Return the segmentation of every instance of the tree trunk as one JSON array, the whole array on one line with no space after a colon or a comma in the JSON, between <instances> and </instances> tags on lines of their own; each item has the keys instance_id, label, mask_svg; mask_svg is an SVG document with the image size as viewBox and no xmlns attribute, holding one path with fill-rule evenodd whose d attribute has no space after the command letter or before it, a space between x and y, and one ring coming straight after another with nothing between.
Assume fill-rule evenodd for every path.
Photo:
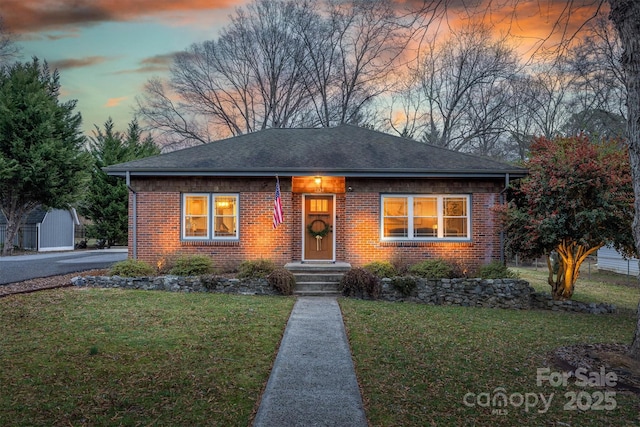
<instances>
[{"instance_id":1,"label":"tree trunk","mask_svg":"<svg viewBox=\"0 0 640 427\"><path fill-rule=\"evenodd\" d=\"M7 224L6 222L5 238L3 243L2 252L2 256L12 255L14 247L13 242L20 228L21 222L23 222L23 215L18 216L15 212L9 212L6 216Z\"/></svg>"},{"instance_id":2,"label":"tree trunk","mask_svg":"<svg viewBox=\"0 0 640 427\"><path fill-rule=\"evenodd\" d=\"M640 360L640 314L638 314L638 318L635 331L630 350L630 356L636 360ZM640 313L640 302L638 305L637 312Z\"/></svg>"},{"instance_id":3,"label":"tree trunk","mask_svg":"<svg viewBox=\"0 0 640 427\"><path fill-rule=\"evenodd\" d=\"M569 241L563 240L556 249L558 256L558 268L556 273L554 264L549 256L547 256L547 264L549 272L548 282L552 289L551 294L554 300L568 300L572 298L576 282L579 277L581 266L588 256L597 251L603 245L600 245L588 248L578 244L574 241Z\"/></svg>"},{"instance_id":4,"label":"tree trunk","mask_svg":"<svg viewBox=\"0 0 640 427\"><path fill-rule=\"evenodd\" d=\"M640 253L640 3L635 0L608 0L611 8L609 17L616 27L623 49L621 61L625 76L625 84L627 91L627 136L635 199L635 213L633 225L633 232L637 253ZM640 361L640 311L639 309L635 333L631 348L631 357Z\"/></svg>"},{"instance_id":5,"label":"tree trunk","mask_svg":"<svg viewBox=\"0 0 640 427\"><path fill-rule=\"evenodd\" d=\"M11 221L7 218L7 222L5 232L4 240L2 250L2 256L12 255L13 250L13 242L19 228L17 224Z\"/></svg>"},{"instance_id":6,"label":"tree trunk","mask_svg":"<svg viewBox=\"0 0 640 427\"><path fill-rule=\"evenodd\" d=\"M2 211L7 221L5 233L5 237L2 248L1 256L4 256L12 254L14 248L13 244L15 237L26 220L31 211L37 207L39 203L31 202L16 208L14 203L14 209L6 209Z\"/></svg>"}]
</instances>

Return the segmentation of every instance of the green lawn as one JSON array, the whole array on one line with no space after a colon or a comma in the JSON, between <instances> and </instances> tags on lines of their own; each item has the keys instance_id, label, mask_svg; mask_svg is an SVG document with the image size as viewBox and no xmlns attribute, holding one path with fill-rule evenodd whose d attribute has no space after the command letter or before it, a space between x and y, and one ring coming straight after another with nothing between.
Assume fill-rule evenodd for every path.
<instances>
[{"instance_id":1,"label":"green lawn","mask_svg":"<svg viewBox=\"0 0 640 427\"><path fill-rule=\"evenodd\" d=\"M0 426L94 426L133 425L174 426L181 425L248 426L267 378L294 300L287 297L261 297L69 288L0 298L0 317L4 329L0 337ZM564 393L581 392L596 400L599 388L537 386L536 369L546 367L546 354L560 346L587 342L630 342L635 324L634 308L640 296L637 287L596 279L578 284L576 295L580 299L614 302L624 309L617 315L592 315L435 306L340 299L369 421L372 426L485 426L492 425L561 426L640 425L640 398L620 392L615 395L615 410L564 410L570 399ZM494 397L499 390L512 397L554 396L546 413L539 397L536 406L507 406L498 414L495 406L477 404L483 396ZM534 279L545 271L522 270L521 276Z\"/></svg>"},{"instance_id":2,"label":"green lawn","mask_svg":"<svg viewBox=\"0 0 640 427\"><path fill-rule=\"evenodd\" d=\"M636 311L640 297L640 289L637 278L604 271L599 271L595 265L590 266L586 263L581 267L580 276L575 286L574 294L572 299L584 302L604 302L616 304L620 311ZM550 288L547 282L548 272L545 264L544 266L511 268L513 271L517 272L522 279L526 280L539 292L549 292Z\"/></svg>"},{"instance_id":3,"label":"green lawn","mask_svg":"<svg viewBox=\"0 0 640 427\"><path fill-rule=\"evenodd\" d=\"M4 298L0 299L0 369L0 426L64 426L165 425L247 426L269 373L283 330L294 302L292 298L260 297L133 291L65 289Z\"/></svg>"},{"instance_id":4,"label":"green lawn","mask_svg":"<svg viewBox=\"0 0 640 427\"><path fill-rule=\"evenodd\" d=\"M614 397L616 407L612 410L571 410L571 393L581 397L580 407L587 409L588 399L595 401L604 397L604 389L579 387L569 382L567 386L551 387L546 381L541 387L536 384L537 369L548 367L546 355L557 347L580 343L614 342L630 344L636 320L634 312L639 296L638 288L618 284L611 278L603 280L604 275L593 275L591 282L584 277L577 286L576 297L584 301L612 302L623 308L618 315L593 315L538 311L524 311L436 306L351 300L344 299L340 301L369 420L372 426L605 426L640 426L640 398L620 391ZM513 399L514 404L501 408L483 399L495 397L500 391ZM520 269L521 277L528 279L545 275L544 271ZM517 399L529 397L531 404L528 409ZM540 394L547 400L554 394L546 411ZM545 290L546 282L533 285L540 290ZM552 367L551 372L563 372Z\"/></svg>"}]
</instances>

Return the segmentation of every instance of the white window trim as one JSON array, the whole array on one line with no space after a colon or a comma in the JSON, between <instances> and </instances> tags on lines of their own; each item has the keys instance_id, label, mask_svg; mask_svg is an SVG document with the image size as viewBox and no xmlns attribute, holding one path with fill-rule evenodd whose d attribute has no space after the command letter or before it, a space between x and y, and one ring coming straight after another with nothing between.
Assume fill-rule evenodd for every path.
<instances>
[{"instance_id":1,"label":"white window trim","mask_svg":"<svg viewBox=\"0 0 640 427\"><path fill-rule=\"evenodd\" d=\"M239 240L240 210L240 198L238 193L183 193L181 200L181 217L180 222L181 236L181 240L186 241L209 241L232 240ZM207 236L187 236L185 232L186 222L186 198L190 196L207 197L208 208L207 213ZM215 201L217 197L235 197L236 201L236 210L235 214L236 226L235 235L231 236L216 236L213 227L215 218L214 211Z\"/></svg>"},{"instance_id":2,"label":"white window trim","mask_svg":"<svg viewBox=\"0 0 640 427\"><path fill-rule=\"evenodd\" d=\"M470 241L472 236L471 223L472 212L471 209L471 196L468 194L413 194L409 195L405 194L383 194L380 200L380 231L381 241ZM414 217L413 211L414 207L414 198L437 198L437 215L438 233L437 237L413 237L414 229L413 225ZM384 237L384 222L385 218L384 211L384 202L385 198L407 198L407 208L408 224L407 237ZM467 232L467 236L459 237L444 236L444 198L465 198L467 206L466 226Z\"/></svg>"}]
</instances>

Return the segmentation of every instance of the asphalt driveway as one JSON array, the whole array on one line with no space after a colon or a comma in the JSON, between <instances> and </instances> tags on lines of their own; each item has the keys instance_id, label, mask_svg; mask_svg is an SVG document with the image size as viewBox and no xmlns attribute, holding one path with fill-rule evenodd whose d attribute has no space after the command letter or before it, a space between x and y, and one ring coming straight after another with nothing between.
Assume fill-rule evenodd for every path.
<instances>
[{"instance_id":1,"label":"asphalt driveway","mask_svg":"<svg viewBox=\"0 0 640 427\"><path fill-rule=\"evenodd\" d=\"M18 282L30 279L71 273L95 269L103 269L108 268L115 263L127 259L127 249L109 249L45 253L14 256L0 257L0 285Z\"/></svg>"}]
</instances>

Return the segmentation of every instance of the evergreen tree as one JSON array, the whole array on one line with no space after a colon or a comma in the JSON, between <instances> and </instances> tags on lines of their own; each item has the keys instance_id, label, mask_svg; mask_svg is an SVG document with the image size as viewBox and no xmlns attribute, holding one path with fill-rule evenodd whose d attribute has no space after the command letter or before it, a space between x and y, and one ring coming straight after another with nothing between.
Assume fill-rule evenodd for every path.
<instances>
[{"instance_id":1,"label":"evergreen tree","mask_svg":"<svg viewBox=\"0 0 640 427\"><path fill-rule=\"evenodd\" d=\"M159 154L160 150L154 143L150 136L143 138L142 132L135 118L129 125L127 132L123 133L115 131L113 121L110 117L104 124L104 131L95 125L94 136L90 138L89 146L94 162L91 181L84 202L79 209L79 213L92 221L87 227L87 235L91 238L104 239L107 246L118 244L126 244L128 233L128 190L124 180L107 175L102 168L115 164Z\"/></svg>"},{"instance_id":2,"label":"evergreen tree","mask_svg":"<svg viewBox=\"0 0 640 427\"><path fill-rule=\"evenodd\" d=\"M50 73L46 63L42 65L35 57L31 62L14 64L0 69L0 209L8 221L2 251L3 256L13 251L13 241L20 226L31 211L40 205L46 208L67 208L78 200L86 185L90 162L90 157L83 148L85 139L80 130L81 115L74 112L76 101L61 103L58 99L60 86L58 72Z\"/></svg>"}]
</instances>

